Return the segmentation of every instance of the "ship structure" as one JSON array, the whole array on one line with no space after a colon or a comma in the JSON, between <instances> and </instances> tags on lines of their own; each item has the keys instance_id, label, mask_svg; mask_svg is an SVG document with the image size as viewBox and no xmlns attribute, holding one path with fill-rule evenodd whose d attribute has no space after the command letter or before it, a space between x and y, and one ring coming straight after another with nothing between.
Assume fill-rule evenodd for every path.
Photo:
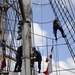
<instances>
[{"instance_id":1,"label":"ship structure","mask_svg":"<svg viewBox=\"0 0 75 75\"><path fill-rule=\"evenodd\" d=\"M72 73L73 74L75 74L75 53L75 10L73 1L69 0L32 0L0 0L0 75L62 75L61 72L68 71ZM38 73L38 66L37 62L35 63L33 67L32 66L31 67L32 63L31 59L35 58L31 56L33 52L32 49L34 47L40 52L42 56L41 67L41 71L42 72ZM53 22L56 17L59 18L61 27L62 27L66 37L64 38L58 30L57 34L57 38L56 40L53 31ZM17 71L16 73L14 70L16 62L16 56L18 47L19 47L22 46L22 58L21 56L22 64L21 71L19 72ZM59 60L63 60L60 58L65 57L69 57L67 56L71 57L71 60L74 65L73 68L62 68L59 62ZM49 35L47 37L46 34L46 30ZM53 59L55 62L55 67L53 64ZM61 53L60 51L59 49L61 49Z\"/></svg>"}]
</instances>

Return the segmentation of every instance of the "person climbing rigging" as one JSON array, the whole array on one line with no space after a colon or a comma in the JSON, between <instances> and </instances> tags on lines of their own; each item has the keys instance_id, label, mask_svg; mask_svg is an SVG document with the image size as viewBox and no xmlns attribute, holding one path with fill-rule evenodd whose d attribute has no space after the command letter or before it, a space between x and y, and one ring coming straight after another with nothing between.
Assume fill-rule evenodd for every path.
<instances>
[{"instance_id":1,"label":"person climbing rigging","mask_svg":"<svg viewBox=\"0 0 75 75\"><path fill-rule=\"evenodd\" d=\"M41 53L39 51L38 52L34 46L32 49L33 53L33 54L30 55L34 58L31 59L31 67L33 67L34 63L34 62L38 62L38 69L39 69L38 73L40 73L41 68L41 64L42 58Z\"/></svg>"},{"instance_id":2,"label":"person climbing rigging","mask_svg":"<svg viewBox=\"0 0 75 75\"><path fill-rule=\"evenodd\" d=\"M16 62L14 72L21 72L22 60L21 56L22 58L22 45L19 47L18 48L16 52Z\"/></svg>"},{"instance_id":3,"label":"person climbing rigging","mask_svg":"<svg viewBox=\"0 0 75 75\"><path fill-rule=\"evenodd\" d=\"M57 39L57 30L61 30L60 31L62 35L62 37L64 37L65 39L66 36L61 26L60 27L60 22L57 16L53 22L53 30L55 38L56 41Z\"/></svg>"}]
</instances>

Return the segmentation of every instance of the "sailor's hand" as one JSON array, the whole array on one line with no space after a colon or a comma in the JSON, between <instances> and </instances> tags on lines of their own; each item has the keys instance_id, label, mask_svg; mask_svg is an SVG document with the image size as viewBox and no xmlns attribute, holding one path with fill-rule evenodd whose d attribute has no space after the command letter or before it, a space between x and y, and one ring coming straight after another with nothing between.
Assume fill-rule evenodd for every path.
<instances>
[{"instance_id":1,"label":"sailor's hand","mask_svg":"<svg viewBox=\"0 0 75 75\"><path fill-rule=\"evenodd\" d=\"M57 22L57 24L60 24L60 22Z\"/></svg>"}]
</instances>

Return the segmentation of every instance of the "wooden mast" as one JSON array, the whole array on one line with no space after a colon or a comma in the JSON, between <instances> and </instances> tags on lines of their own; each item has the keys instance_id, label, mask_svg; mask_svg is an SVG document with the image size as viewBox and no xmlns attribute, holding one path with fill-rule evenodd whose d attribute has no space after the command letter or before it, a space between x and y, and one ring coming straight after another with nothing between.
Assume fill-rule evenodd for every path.
<instances>
[{"instance_id":1,"label":"wooden mast","mask_svg":"<svg viewBox=\"0 0 75 75\"><path fill-rule=\"evenodd\" d=\"M30 51L31 51L31 38L30 39L31 35L29 34L29 28L31 30L31 25L30 25L30 16L28 21L28 17L26 17L26 11L28 14L29 12L27 12L27 10L26 10L28 7L26 6L27 3L26 2L31 0L18 0L19 2L22 18L24 23L23 28L22 28L22 40L23 40L23 60L22 60L22 72L21 72L21 75L31 75L31 67L30 67ZM29 11L31 11L29 10ZM29 14L28 15L29 15Z\"/></svg>"},{"instance_id":2,"label":"wooden mast","mask_svg":"<svg viewBox=\"0 0 75 75\"><path fill-rule=\"evenodd\" d=\"M1 33L2 31L1 35L2 33L0 41L3 39L4 39L4 34L5 22L5 18L4 18L6 14L7 8L6 3L5 5L5 0L3 0L2 3L1 7L0 5L1 9L2 16L1 19ZM0 75L2 75L2 74L3 73L3 75L7 75L10 73L7 72L4 72L0 73ZM3 52L5 53L4 50Z\"/></svg>"}]
</instances>

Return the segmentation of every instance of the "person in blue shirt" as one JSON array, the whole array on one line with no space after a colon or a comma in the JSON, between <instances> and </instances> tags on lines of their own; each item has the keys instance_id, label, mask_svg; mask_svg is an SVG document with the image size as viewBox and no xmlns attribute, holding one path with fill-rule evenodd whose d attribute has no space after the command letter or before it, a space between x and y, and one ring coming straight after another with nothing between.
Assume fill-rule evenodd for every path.
<instances>
[{"instance_id":1,"label":"person in blue shirt","mask_svg":"<svg viewBox=\"0 0 75 75\"><path fill-rule=\"evenodd\" d=\"M38 73L40 73L41 67L42 56L41 55L39 51L38 52L34 46L32 49L33 53L34 52L31 56L33 57L31 60L31 68L32 66L33 68L34 62L38 62L38 69L39 69Z\"/></svg>"},{"instance_id":2,"label":"person in blue shirt","mask_svg":"<svg viewBox=\"0 0 75 75\"><path fill-rule=\"evenodd\" d=\"M64 37L65 39L66 36L61 26L60 27L60 22L57 16L53 22L53 30L55 38L56 41L57 39L57 30L61 30L60 31L62 35L62 37Z\"/></svg>"}]
</instances>

